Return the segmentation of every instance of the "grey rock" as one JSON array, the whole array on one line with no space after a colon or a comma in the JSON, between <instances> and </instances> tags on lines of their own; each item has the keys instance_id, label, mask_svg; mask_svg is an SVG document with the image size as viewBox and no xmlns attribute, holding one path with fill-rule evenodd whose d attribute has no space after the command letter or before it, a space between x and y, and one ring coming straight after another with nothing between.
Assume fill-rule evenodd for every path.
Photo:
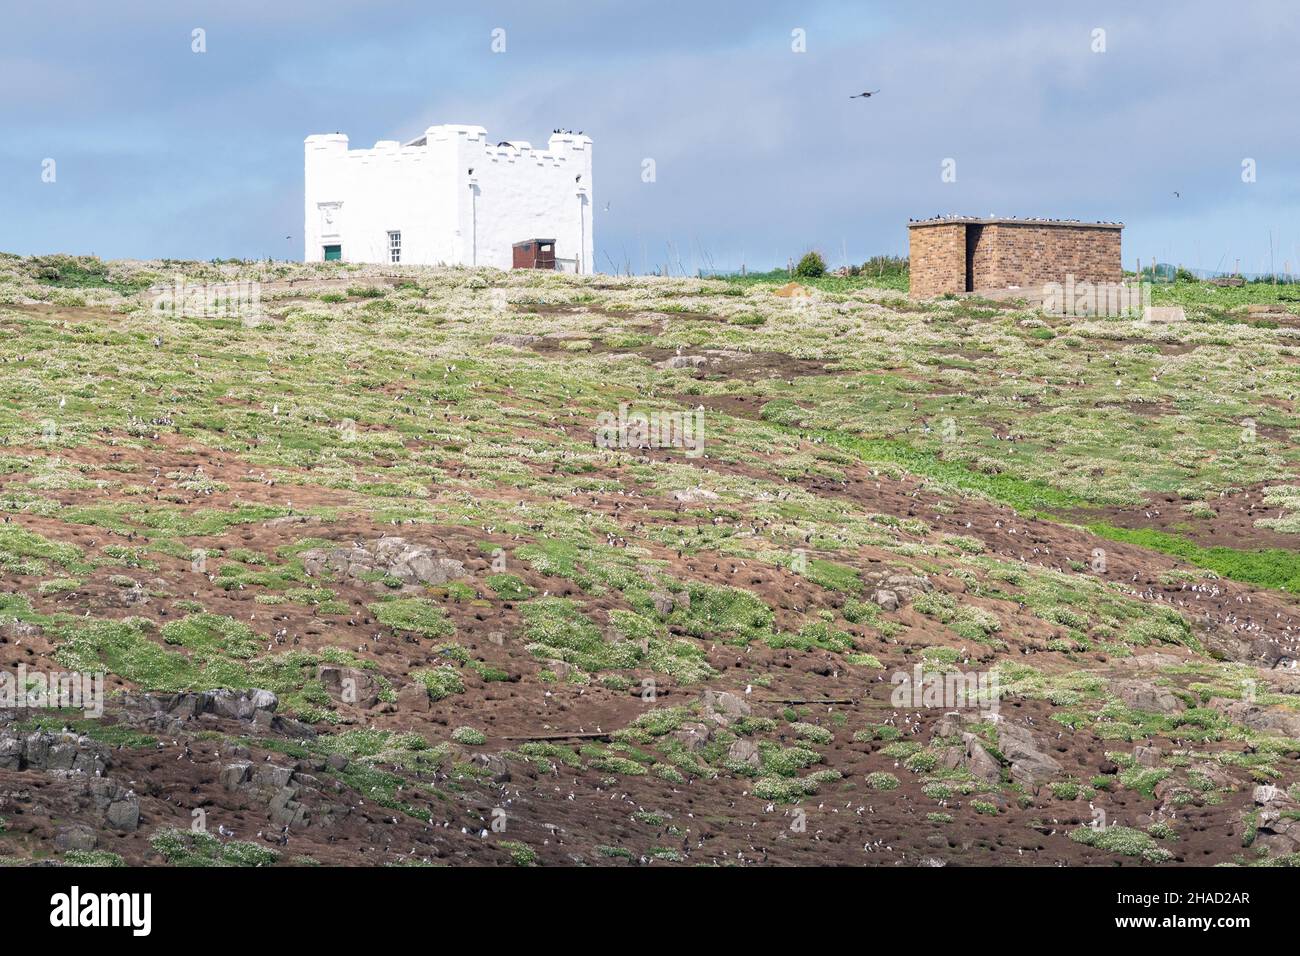
<instances>
[{"instance_id":1,"label":"grey rock","mask_svg":"<svg viewBox=\"0 0 1300 956\"><path fill-rule=\"evenodd\" d=\"M138 828L140 816L140 807L138 798L129 796L112 802L107 810L106 819L108 825L116 829L131 832Z\"/></svg>"},{"instance_id":2,"label":"grey rock","mask_svg":"<svg viewBox=\"0 0 1300 956\"><path fill-rule=\"evenodd\" d=\"M1300 714L1282 709L1267 708L1244 701L1226 701L1222 699L1211 700L1211 706L1221 711L1226 717L1251 729L1274 733L1289 737L1300 737Z\"/></svg>"},{"instance_id":3,"label":"grey rock","mask_svg":"<svg viewBox=\"0 0 1300 956\"><path fill-rule=\"evenodd\" d=\"M55 847L62 851L87 851L94 850L98 844L98 837L96 833L91 827L81 824L74 824L57 831L55 838Z\"/></svg>"},{"instance_id":4,"label":"grey rock","mask_svg":"<svg viewBox=\"0 0 1300 956\"><path fill-rule=\"evenodd\" d=\"M286 787L292 778L294 773L293 768L267 763L261 763L252 774L252 783L257 787L278 789Z\"/></svg>"},{"instance_id":5,"label":"grey rock","mask_svg":"<svg viewBox=\"0 0 1300 956\"><path fill-rule=\"evenodd\" d=\"M1170 714L1186 709L1184 703L1171 693L1168 689L1147 681L1136 679L1126 679L1112 682L1111 690L1125 705L1136 709L1155 713Z\"/></svg>"},{"instance_id":6,"label":"grey rock","mask_svg":"<svg viewBox=\"0 0 1300 956\"><path fill-rule=\"evenodd\" d=\"M665 591L655 591L650 594L650 598L658 614L662 617L668 617L673 611L676 603L672 594Z\"/></svg>"},{"instance_id":7,"label":"grey rock","mask_svg":"<svg viewBox=\"0 0 1300 956\"><path fill-rule=\"evenodd\" d=\"M712 715L730 718L749 716L751 712L750 704L742 697L731 692L706 690L704 696L704 705L707 711Z\"/></svg>"},{"instance_id":8,"label":"grey rock","mask_svg":"<svg viewBox=\"0 0 1300 956\"><path fill-rule=\"evenodd\" d=\"M404 686L397 694L398 703L400 710L421 713L428 713L432 707L427 686L417 682Z\"/></svg>"},{"instance_id":9,"label":"grey rock","mask_svg":"<svg viewBox=\"0 0 1300 956\"><path fill-rule=\"evenodd\" d=\"M219 774L219 781L226 790L233 791L247 783L251 780L252 772L252 763L248 761L240 761L223 766Z\"/></svg>"},{"instance_id":10,"label":"grey rock","mask_svg":"<svg viewBox=\"0 0 1300 956\"><path fill-rule=\"evenodd\" d=\"M338 753L333 753L328 756L326 760L327 766L332 769L338 771L345 770L349 763L349 759L346 755Z\"/></svg>"},{"instance_id":11,"label":"grey rock","mask_svg":"<svg viewBox=\"0 0 1300 956\"><path fill-rule=\"evenodd\" d=\"M471 758L472 762L481 764L489 773L494 783L508 783L512 777L507 760L498 754L476 753Z\"/></svg>"},{"instance_id":12,"label":"grey rock","mask_svg":"<svg viewBox=\"0 0 1300 956\"><path fill-rule=\"evenodd\" d=\"M528 334L501 334L496 336L491 340L491 344L506 345L514 347L527 347L541 340L540 336Z\"/></svg>"},{"instance_id":13,"label":"grey rock","mask_svg":"<svg viewBox=\"0 0 1300 956\"><path fill-rule=\"evenodd\" d=\"M712 734L713 729L708 724L693 721L681 724L673 733L673 737L683 745L687 750L695 752L702 750L707 744Z\"/></svg>"},{"instance_id":14,"label":"grey rock","mask_svg":"<svg viewBox=\"0 0 1300 956\"><path fill-rule=\"evenodd\" d=\"M364 708L374 707L379 701L380 686L370 674L362 670L331 665L319 665L317 672L318 678L329 695L336 700Z\"/></svg>"},{"instance_id":15,"label":"grey rock","mask_svg":"<svg viewBox=\"0 0 1300 956\"><path fill-rule=\"evenodd\" d=\"M736 765L748 766L757 768L761 762L761 756L757 744L747 739L738 739L730 747L728 753L728 761Z\"/></svg>"},{"instance_id":16,"label":"grey rock","mask_svg":"<svg viewBox=\"0 0 1300 956\"><path fill-rule=\"evenodd\" d=\"M1140 766L1150 768L1158 766L1161 758L1161 753L1158 748L1139 745L1134 748L1133 755L1136 763Z\"/></svg>"},{"instance_id":17,"label":"grey rock","mask_svg":"<svg viewBox=\"0 0 1300 956\"><path fill-rule=\"evenodd\" d=\"M1011 777L1029 789L1035 789L1053 779L1059 779L1062 769L1058 761L1040 749L1033 733L1027 728L1004 721L998 722L998 748L1011 766Z\"/></svg>"},{"instance_id":18,"label":"grey rock","mask_svg":"<svg viewBox=\"0 0 1300 956\"><path fill-rule=\"evenodd\" d=\"M464 575L465 571L463 562L440 555L433 548L408 542L404 537L382 537L369 545L307 550L300 556L306 573L311 576L334 574L341 578L355 578L366 572L380 570L408 585L439 585Z\"/></svg>"},{"instance_id":19,"label":"grey rock","mask_svg":"<svg viewBox=\"0 0 1300 956\"><path fill-rule=\"evenodd\" d=\"M9 620L0 625L0 636L10 641L18 642L38 636L43 633L43 629L37 625L17 620Z\"/></svg>"},{"instance_id":20,"label":"grey rock","mask_svg":"<svg viewBox=\"0 0 1300 956\"><path fill-rule=\"evenodd\" d=\"M872 601L886 611L894 611L898 609L900 605L898 594L895 591L887 589L879 589L873 594Z\"/></svg>"}]
</instances>

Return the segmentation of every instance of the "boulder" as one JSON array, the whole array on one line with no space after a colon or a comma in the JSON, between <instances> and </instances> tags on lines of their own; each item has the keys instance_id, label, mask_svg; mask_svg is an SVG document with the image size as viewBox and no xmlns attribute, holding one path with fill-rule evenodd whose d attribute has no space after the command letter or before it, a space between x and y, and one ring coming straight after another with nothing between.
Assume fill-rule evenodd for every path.
<instances>
[{"instance_id":1,"label":"boulder","mask_svg":"<svg viewBox=\"0 0 1300 956\"><path fill-rule=\"evenodd\" d=\"M431 547L411 543L401 536L382 537L366 546L357 545L335 548L310 549L301 555L305 572L310 576L332 574L340 578L355 578L365 573L378 570L408 585L439 585L464 575L465 571L463 562L440 555Z\"/></svg>"},{"instance_id":2,"label":"boulder","mask_svg":"<svg viewBox=\"0 0 1300 956\"><path fill-rule=\"evenodd\" d=\"M318 665L317 676L327 692L333 699L364 708L374 707L379 701L380 686L370 674L362 670L332 665Z\"/></svg>"},{"instance_id":3,"label":"boulder","mask_svg":"<svg viewBox=\"0 0 1300 956\"><path fill-rule=\"evenodd\" d=\"M140 817L140 807L138 798L133 795L129 795L110 803L106 815L106 822L112 828L133 833L138 828Z\"/></svg>"},{"instance_id":4,"label":"boulder","mask_svg":"<svg viewBox=\"0 0 1300 956\"><path fill-rule=\"evenodd\" d=\"M293 768L269 763L263 763L258 765L252 773L252 782L255 787L270 789L280 789L288 786L294 774Z\"/></svg>"},{"instance_id":5,"label":"boulder","mask_svg":"<svg viewBox=\"0 0 1300 956\"><path fill-rule=\"evenodd\" d=\"M757 744L752 741L743 738L735 741L728 750L728 761L734 765L758 768L761 763L761 756Z\"/></svg>"},{"instance_id":6,"label":"boulder","mask_svg":"<svg viewBox=\"0 0 1300 956\"><path fill-rule=\"evenodd\" d=\"M1012 779L1029 789L1035 790L1044 783L1060 777L1062 768L1058 761L1041 750L1033 733L1027 728L1001 720L998 725L998 748L1010 765Z\"/></svg>"},{"instance_id":7,"label":"boulder","mask_svg":"<svg viewBox=\"0 0 1300 956\"><path fill-rule=\"evenodd\" d=\"M1172 714L1185 709L1184 703L1166 688L1144 680L1134 679L1112 681L1111 690L1126 706L1143 711L1165 714Z\"/></svg>"},{"instance_id":8,"label":"boulder","mask_svg":"<svg viewBox=\"0 0 1300 956\"><path fill-rule=\"evenodd\" d=\"M895 591L887 589L877 589L872 596L872 601L886 611L896 611L900 605L899 596Z\"/></svg>"},{"instance_id":9,"label":"boulder","mask_svg":"<svg viewBox=\"0 0 1300 956\"><path fill-rule=\"evenodd\" d=\"M673 594L666 591L655 591L650 594L650 598L654 606L657 613L662 617L667 617L672 614L676 604Z\"/></svg>"},{"instance_id":10,"label":"boulder","mask_svg":"<svg viewBox=\"0 0 1300 956\"><path fill-rule=\"evenodd\" d=\"M684 746L688 751L698 751L704 749L712 734L713 728L703 722L684 722L677 729L673 731L672 736Z\"/></svg>"},{"instance_id":11,"label":"boulder","mask_svg":"<svg viewBox=\"0 0 1300 956\"><path fill-rule=\"evenodd\" d=\"M498 754L474 753L470 762L481 764L490 775L493 782L498 783L505 783L510 781L512 776L507 760Z\"/></svg>"},{"instance_id":12,"label":"boulder","mask_svg":"<svg viewBox=\"0 0 1300 956\"><path fill-rule=\"evenodd\" d=\"M233 791L250 781L252 773L252 763L248 761L239 761L224 766L219 773L219 781L226 791Z\"/></svg>"},{"instance_id":13,"label":"boulder","mask_svg":"<svg viewBox=\"0 0 1300 956\"><path fill-rule=\"evenodd\" d=\"M1287 737L1300 738L1300 713L1279 708L1268 708L1248 702L1215 698L1210 701L1210 706L1218 710L1235 723L1241 724L1251 729L1274 733Z\"/></svg>"},{"instance_id":14,"label":"boulder","mask_svg":"<svg viewBox=\"0 0 1300 956\"><path fill-rule=\"evenodd\" d=\"M55 847L62 851L92 851L98 846L98 838L96 833L91 827L81 824L74 824L57 831L55 838Z\"/></svg>"},{"instance_id":15,"label":"boulder","mask_svg":"<svg viewBox=\"0 0 1300 956\"><path fill-rule=\"evenodd\" d=\"M966 749L965 767L975 778L988 783L997 783L1001 778L1001 765L987 750L980 739L972 734L968 734L963 736Z\"/></svg>"},{"instance_id":16,"label":"boulder","mask_svg":"<svg viewBox=\"0 0 1300 956\"><path fill-rule=\"evenodd\" d=\"M713 717L733 718L749 716L751 712L750 704L742 697L731 692L706 690L704 696L704 705L707 712Z\"/></svg>"},{"instance_id":17,"label":"boulder","mask_svg":"<svg viewBox=\"0 0 1300 956\"><path fill-rule=\"evenodd\" d=\"M1138 745L1134 749L1133 754L1135 762L1140 766L1148 768L1152 768L1159 765L1161 757L1161 753L1159 749L1155 747Z\"/></svg>"},{"instance_id":18,"label":"boulder","mask_svg":"<svg viewBox=\"0 0 1300 956\"><path fill-rule=\"evenodd\" d=\"M1252 798L1258 809L1256 815L1256 837L1253 845L1263 847L1272 855L1289 855L1300 849L1300 820L1295 819L1300 809L1300 805L1288 795L1286 791L1274 785L1267 784L1254 787Z\"/></svg>"},{"instance_id":19,"label":"boulder","mask_svg":"<svg viewBox=\"0 0 1300 956\"><path fill-rule=\"evenodd\" d=\"M405 685L397 694L398 703L400 710L421 713L427 713L432 708L428 690L426 686L418 682Z\"/></svg>"}]
</instances>

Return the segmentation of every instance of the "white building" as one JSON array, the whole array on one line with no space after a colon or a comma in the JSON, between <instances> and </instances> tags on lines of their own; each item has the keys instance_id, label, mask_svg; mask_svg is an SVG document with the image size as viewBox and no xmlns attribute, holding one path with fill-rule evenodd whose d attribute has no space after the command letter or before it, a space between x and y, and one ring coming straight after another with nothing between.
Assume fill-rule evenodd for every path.
<instances>
[{"instance_id":1,"label":"white building","mask_svg":"<svg viewBox=\"0 0 1300 956\"><path fill-rule=\"evenodd\" d=\"M341 133L313 135L305 139L305 262L339 259L349 262L465 265L512 268L514 244L540 239L553 241L557 268L586 274L593 270L591 138L576 133L552 134L545 150L536 150L528 142L489 143L484 127L446 125L429 127L423 136L410 142L378 141L372 149L348 149L348 137Z\"/></svg>"}]
</instances>

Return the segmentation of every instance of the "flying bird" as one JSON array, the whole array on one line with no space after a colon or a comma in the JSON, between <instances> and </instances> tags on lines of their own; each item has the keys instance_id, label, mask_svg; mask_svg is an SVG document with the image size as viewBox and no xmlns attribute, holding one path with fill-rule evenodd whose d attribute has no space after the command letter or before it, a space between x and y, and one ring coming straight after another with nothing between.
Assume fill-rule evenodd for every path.
<instances>
[{"instance_id":1,"label":"flying bird","mask_svg":"<svg viewBox=\"0 0 1300 956\"><path fill-rule=\"evenodd\" d=\"M852 95L851 94L850 98L869 98L879 92L881 91L879 89L874 91L865 91L861 93Z\"/></svg>"}]
</instances>

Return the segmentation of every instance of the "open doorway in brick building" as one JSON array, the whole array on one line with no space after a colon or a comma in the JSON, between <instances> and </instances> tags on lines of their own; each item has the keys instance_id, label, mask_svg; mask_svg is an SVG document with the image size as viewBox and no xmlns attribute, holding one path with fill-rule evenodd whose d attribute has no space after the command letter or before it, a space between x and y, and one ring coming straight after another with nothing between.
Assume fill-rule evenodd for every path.
<instances>
[{"instance_id":1,"label":"open doorway in brick building","mask_svg":"<svg viewBox=\"0 0 1300 956\"><path fill-rule=\"evenodd\" d=\"M968 292L975 292L975 260L978 243L984 226L977 224L967 223L965 234L965 276L964 289Z\"/></svg>"}]
</instances>

